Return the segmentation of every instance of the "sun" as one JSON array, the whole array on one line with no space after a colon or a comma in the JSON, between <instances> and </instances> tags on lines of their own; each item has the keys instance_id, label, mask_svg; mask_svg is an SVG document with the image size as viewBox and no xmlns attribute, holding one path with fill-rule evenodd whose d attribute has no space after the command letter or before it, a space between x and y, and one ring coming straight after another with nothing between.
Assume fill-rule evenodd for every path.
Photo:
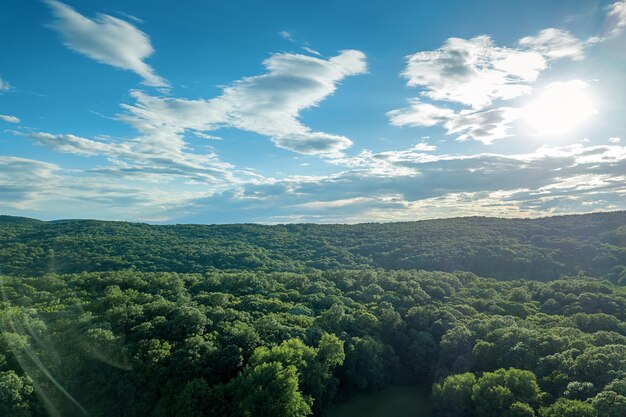
<instances>
[{"instance_id":1,"label":"sun","mask_svg":"<svg viewBox=\"0 0 626 417\"><path fill-rule=\"evenodd\" d=\"M535 99L522 108L522 117L534 134L549 135L561 135L567 133L597 113L593 97L588 91L588 84L580 80L573 80L565 82L554 82L544 87Z\"/></svg>"}]
</instances>

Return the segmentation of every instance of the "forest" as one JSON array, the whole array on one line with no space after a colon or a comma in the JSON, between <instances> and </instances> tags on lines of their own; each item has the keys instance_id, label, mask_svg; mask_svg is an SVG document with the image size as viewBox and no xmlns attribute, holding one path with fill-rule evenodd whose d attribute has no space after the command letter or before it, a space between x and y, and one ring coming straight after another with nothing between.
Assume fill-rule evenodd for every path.
<instances>
[{"instance_id":1,"label":"forest","mask_svg":"<svg viewBox=\"0 0 626 417\"><path fill-rule=\"evenodd\" d=\"M398 383L429 387L436 417L626 417L626 211L535 219L464 218L403 223L344 225L158 225L80 220L45 222L26 218L0 217L0 332L0 416L33 417L56 416L156 416L294 417L323 416L333 405L357 393L377 391Z\"/></svg>"},{"instance_id":2,"label":"forest","mask_svg":"<svg viewBox=\"0 0 626 417\"><path fill-rule=\"evenodd\" d=\"M382 268L386 270L420 269L452 272L458 270L499 279L528 279L545 281L580 273L617 282L626 276L626 211L533 219L506 219L475 217L399 223L376 223L351 225L293 224L271 226L254 224L210 225L153 225L137 223L76 220L45 222L20 217L0 216L0 264L4 274L28 276L54 272L59 274L133 269L148 272L204 273L209 270L251 270L269 272L302 272L322 270Z\"/></svg>"}]
</instances>

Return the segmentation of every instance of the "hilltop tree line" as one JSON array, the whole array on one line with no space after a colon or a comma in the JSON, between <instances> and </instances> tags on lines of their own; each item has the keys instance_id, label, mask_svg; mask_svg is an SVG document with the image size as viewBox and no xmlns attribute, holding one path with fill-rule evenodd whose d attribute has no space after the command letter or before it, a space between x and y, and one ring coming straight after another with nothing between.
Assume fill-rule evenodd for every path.
<instances>
[{"instance_id":1,"label":"hilltop tree line","mask_svg":"<svg viewBox=\"0 0 626 417\"><path fill-rule=\"evenodd\" d=\"M304 224L267 226L250 224L236 225L175 225L159 226L135 223L90 221L86 220L43 222L31 219L0 216L0 272L10 275L38 275L48 273L74 273L133 269L146 272L204 273L208 270L250 270L268 272L306 272L322 270L383 268L387 270L421 269L452 272L456 270L469 271L481 276L503 279L528 279L546 281L580 274L609 279L616 283L626 283L626 211L575 216L565 216L532 220L483 218L479 217L385 224L333 225Z\"/></svg>"}]
</instances>

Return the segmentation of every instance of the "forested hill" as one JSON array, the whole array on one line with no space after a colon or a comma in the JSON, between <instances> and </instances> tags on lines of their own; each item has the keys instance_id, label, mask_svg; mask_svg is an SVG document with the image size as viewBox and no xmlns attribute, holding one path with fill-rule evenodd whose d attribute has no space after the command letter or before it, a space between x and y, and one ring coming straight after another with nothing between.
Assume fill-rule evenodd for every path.
<instances>
[{"instance_id":1,"label":"forested hill","mask_svg":"<svg viewBox=\"0 0 626 417\"><path fill-rule=\"evenodd\" d=\"M475 217L383 224L331 225L301 224L271 226L250 224L228 225L151 225L138 223L71 220L46 222L24 218L0 216L0 264L3 274L20 275L122 270L132 268L142 271L202 272L213 269L226 269L300 272L314 269L328 269L380 267L388 270L401 269L419 269L449 271L461 270L502 279L522 278L549 280L564 275L584 274L619 281L626 278L626 211L534 219L506 219Z\"/></svg>"},{"instance_id":2,"label":"forested hill","mask_svg":"<svg viewBox=\"0 0 626 417\"><path fill-rule=\"evenodd\" d=\"M347 225L185 225L157 226L133 223L72 220L45 222L22 218L0 217L0 417L82 416L107 417L326 417L333 406L357 393L369 393L397 384L432 384L433 417L625 417L626 409L626 212L525 220L470 218L402 223ZM515 277L536 278L550 282L510 279Z\"/></svg>"}]
</instances>

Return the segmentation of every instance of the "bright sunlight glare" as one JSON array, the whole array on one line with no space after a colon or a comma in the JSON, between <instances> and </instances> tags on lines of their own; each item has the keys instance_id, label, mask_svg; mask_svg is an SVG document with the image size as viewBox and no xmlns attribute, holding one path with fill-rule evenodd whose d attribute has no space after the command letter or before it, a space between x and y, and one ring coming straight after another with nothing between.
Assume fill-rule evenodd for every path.
<instances>
[{"instance_id":1,"label":"bright sunlight glare","mask_svg":"<svg viewBox=\"0 0 626 417\"><path fill-rule=\"evenodd\" d=\"M533 101L522 108L523 118L535 134L552 135L560 135L568 132L585 121L596 113L593 97L588 92L589 85L585 82L580 80L573 80L565 82L554 82L546 86Z\"/></svg>"}]
</instances>

